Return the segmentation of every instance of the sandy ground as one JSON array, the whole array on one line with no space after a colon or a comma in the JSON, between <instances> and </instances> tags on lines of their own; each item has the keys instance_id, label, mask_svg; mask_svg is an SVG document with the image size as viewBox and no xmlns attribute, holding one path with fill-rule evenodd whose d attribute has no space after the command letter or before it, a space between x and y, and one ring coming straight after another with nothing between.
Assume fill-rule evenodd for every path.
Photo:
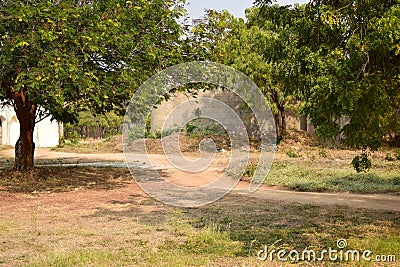
<instances>
[{"instance_id":1,"label":"sandy ground","mask_svg":"<svg viewBox=\"0 0 400 267\"><path fill-rule=\"evenodd\" d=\"M311 203L319 205L345 205L356 208L360 208L400 212L400 196L392 194L361 194L339 193L325 193L297 192L273 188L266 186L261 186L255 193L249 193L248 188L248 183L244 182L240 182L230 194L235 194L244 197L255 198L274 201L281 201L297 203ZM158 154L150 155L151 162L156 168L161 170L165 179L174 184L184 186L197 186L207 184L211 182L222 173L229 158L228 154L220 153L208 169L203 172L192 174L174 168L163 155ZM123 201L133 192L142 192L135 183L131 182L124 187L110 191L76 192L60 193L48 195L40 195L40 200L43 204L47 201L63 203L70 203L67 205L75 205L80 207L91 206L90 202L103 201ZM56 152L46 148L38 148L35 155L37 163L50 163L93 162L100 161L125 162L124 154L120 153L96 154L83 154ZM33 198L29 195L0 192L0 206L4 207L8 205L12 205L23 206L24 200L30 203L38 197ZM0 158L4 160L13 157L14 153L12 149L0 151ZM145 161L146 155L137 155L137 162L140 164ZM78 195L83 194L83 199Z\"/></svg>"}]
</instances>

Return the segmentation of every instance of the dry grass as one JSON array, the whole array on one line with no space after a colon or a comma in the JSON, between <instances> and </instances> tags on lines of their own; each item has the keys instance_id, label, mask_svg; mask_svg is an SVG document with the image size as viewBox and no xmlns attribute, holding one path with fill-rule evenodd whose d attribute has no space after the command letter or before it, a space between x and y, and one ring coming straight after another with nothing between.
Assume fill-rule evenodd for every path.
<instances>
[{"instance_id":1,"label":"dry grass","mask_svg":"<svg viewBox=\"0 0 400 267\"><path fill-rule=\"evenodd\" d=\"M134 179L130 175L128 169L118 168L72 167L37 167L33 170L28 172L16 172L12 170L0 170L0 191L29 193L36 192L62 192L85 188L88 189L108 189L110 190L123 185L125 181Z\"/></svg>"},{"instance_id":2,"label":"dry grass","mask_svg":"<svg viewBox=\"0 0 400 267\"><path fill-rule=\"evenodd\" d=\"M19 206L0 212L0 234L2 245L0 252L0 264L7 266L210 266L283 266L280 262L261 262L256 258L257 251L267 245L275 243L277 247L302 249L311 247L317 250L335 246L336 239L345 238L349 241L349 249L368 249L380 254L393 254L399 251L400 214L389 212L379 212L335 206L329 207L324 206L291 204L229 195L214 204L198 208L174 208L166 206L142 194L137 188L131 187L123 196L115 193L124 189L104 190L84 190L77 192L43 195L21 201ZM337 263L322 262L295 266L337 266ZM353 262L346 266L354 266Z\"/></svg>"},{"instance_id":3,"label":"dry grass","mask_svg":"<svg viewBox=\"0 0 400 267\"><path fill-rule=\"evenodd\" d=\"M79 141L69 142L59 146L52 149L54 151L60 152L79 153L87 154L106 153L122 153L123 149L122 148L122 135L117 135L119 136L114 136L107 138L103 140L91 139L83 140Z\"/></svg>"},{"instance_id":4,"label":"dry grass","mask_svg":"<svg viewBox=\"0 0 400 267\"><path fill-rule=\"evenodd\" d=\"M118 168L94 168L40 167L29 173L16 173L9 170L0 170L0 266L282 266L281 262L261 262L256 258L257 251L268 245L275 244L275 248L298 249L312 248L318 250L334 247L340 237L348 240L348 249L372 250L375 254L395 254L400 259L400 214L395 212L358 209L341 206L323 206L270 201L230 194L213 204L198 208L175 208L164 205L145 195L137 186L127 170ZM320 179L317 170L331 172L336 175L339 171L349 167L349 159L354 151L326 147L302 146L284 143L277 154L279 164L274 171L282 176L291 178L287 182L293 181L299 175L322 185L325 180ZM383 162L380 154L376 170L379 174L398 173L398 162ZM325 262L321 263L293 263L294 266L368 266L366 262L356 263ZM106 145L114 149L117 139L108 144L97 144L84 151L91 152L106 152ZM290 158L286 153L289 148L301 154L300 158ZM374 263L369 266L399 266L394 263L381 264ZM367 181L361 179L359 185ZM284 265L291 266L291 262Z\"/></svg>"}]
</instances>

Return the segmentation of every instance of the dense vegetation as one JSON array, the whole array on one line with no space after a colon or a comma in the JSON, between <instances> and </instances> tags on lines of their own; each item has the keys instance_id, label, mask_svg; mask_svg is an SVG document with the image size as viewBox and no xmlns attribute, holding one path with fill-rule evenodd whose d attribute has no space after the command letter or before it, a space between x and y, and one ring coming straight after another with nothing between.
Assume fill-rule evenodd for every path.
<instances>
[{"instance_id":1,"label":"dense vegetation","mask_svg":"<svg viewBox=\"0 0 400 267\"><path fill-rule=\"evenodd\" d=\"M20 137L16 147L16 170L23 170L33 168L33 145L32 134L36 122L46 116L65 122L76 122L79 115L89 117L83 111L95 114L123 110L124 104L144 80L161 69L177 63L194 60L209 60L230 65L247 74L262 90L274 111L278 139L284 139L286 132L285 108L295 106L299 113L310 118L319 135L327 139L343 136L344 142L352 147L362 149L362 154L352 162L360 171L370 167L368 152L377 150L385 141L398 146L400 142L400 4L397 0L380 1L376 0L312 0L307 5L285 6L274 5L268 0L257 0L252 8L247 9L247 20L235 18L227 12L207 11L202 22L192 27L178 23L178 19L183 16L182 1L142 0L128 1L117 0L107 1L18 1L12 0L0 2L0 99L13 104L22 127ZM43 113L39 106L48 112Z\"/></svg>"},{"instance_id":2,"label":"dense vegetation","mask_svg":"<svg viewBox=\"0 0 400 267\"><path fill-rule=\"evenodd\" d=\"M87 110L97 114L113 110L122 111L126 102L143 81L168 65L182 60L174 58L179 56L181 28L177 21L182 14L182 10L178 8L180 1L165 1L161 0L145 1L140 0L134 1L109 0L91 1L52 1L44 0L24 1L10 0L0 2L0 99L14 105L17 117L21 125L19 139L16 145L15 170L27 170L32 168L34 151L33 134L35 123L48 116L63 122L76 122L79 112Z\"/></svg>"},{"instance_id":3,"label":"dense vegetation","mask_svg":"<svg viewBox=\"0 0 400 267\"><path fill-rule=\"evenodd\" d=\"M359 171L367 169L371 166L368 156L369 152L377 150L385 141L399 146L400 134L400 5L398 1L355 0L333 1L312 1L307 5L286 6L272 5L270 1L256 1L257 6L247 10L247 21L235 18L227 12L208 11L202 23L196 26L193 31L193 42L198 59L208 59L231 65L245 73L258 84L269 101L274 112L278 138L283 139L286 133L285 107L296 106L300 113L310 118L318 134L328 140L341 135L345 143L352 147L362 149L362 154L353 160L354 167Z\"/></svg>"}]
</instances>

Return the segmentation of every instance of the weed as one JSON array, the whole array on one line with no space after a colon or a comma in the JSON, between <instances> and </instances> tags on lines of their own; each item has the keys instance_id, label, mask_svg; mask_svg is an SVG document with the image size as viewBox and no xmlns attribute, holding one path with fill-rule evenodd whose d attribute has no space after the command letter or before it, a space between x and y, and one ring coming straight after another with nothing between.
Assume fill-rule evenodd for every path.
<instances>
[{"instance_id":1,"label":"weed","mask_svg":"<svg viewBox=\"0 0 400 267\"><path fill-rule=\"evenodd\" d=\"M327 158L328 156L328 154L326 150L322 149L319 151L319 156L323 158Z\"/></svg>"},{"instance_id":2,"label":"weed","mask_svg":"<svg viewBox=\"0 0 400 267\"><path fill-rule=\"evenodd\" d=\"M243 176L248 177L253 177L254 174L257 168L258 164L257 162L249 162L244 173L243 172Z\"/></svg>"},{"instance_id":3,"label":"weed","mask_svg":"<svg viewBox=\"0 0 400 267\"><path fill-rule=\"evenodd\" d=\"M301 153L296 151L295 149L290 148L286 153L287 156L291 158L298 158L302 157Z\"/></svg>"},{"instance_id":4,"label":"weed","mask_svg":"<svg viewBox=\"0 0 400 267\"><path fill-rule=\"evenodd\" d=\"M400 149L396 149L395 152L394 157L395 155L396 160L400 160Z\"/></svg>"},{"instance_id":5,"label":"weed","mask_svg":"<svg viewBox=\"0 0 400 267\"><path fill-rule=\"evenodd\" d=\"M389 153L386 153L385 158L385 160L390 161L395 161L395 157L391 156L393 155Z\"/></svg>"},{"instance_id":6,"label":"weed","mask_svg":"<svg viewBox=\"0 0 400 267\"><path fill-rule=\"evenodd\" d=\"M186 133L190 134L194 132L194 131L198 129L198 127L196 125L189 123L186 125Z\"/></svg>"}]
</instances>

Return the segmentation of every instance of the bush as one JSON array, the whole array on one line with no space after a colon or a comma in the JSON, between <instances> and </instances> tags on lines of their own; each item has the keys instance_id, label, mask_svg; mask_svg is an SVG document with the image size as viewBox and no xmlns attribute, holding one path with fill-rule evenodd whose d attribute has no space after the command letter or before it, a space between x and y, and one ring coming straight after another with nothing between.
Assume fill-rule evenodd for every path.
<instances>
[{"instance_id":1,"label":"bush","mask_svg":"<svg viewBox=\"0 0 400 267\"><path fill-rule=\"evenodd\" d=\"M396 149L394 156L396 159L396 160L400 160L400 149Z\"/></svg>"},{"instance_id":2,"label":"bush","mask_svg":"<svg viewBox=\"0 0 400 267\"><path fill-rule=\"evenodd\" d=\"M319 151L319 153L320 157L325 158L329 157L328 156L328 152L327 154L326 150L323 149Z\"/></svg>"},{"instance_id":3,"label":"bush","mask_svg":"<svg viewBox=\"0 0 400 267\"><path fill-rule=\"evenodd\" d=\"M351 163L353 167L357 172L358 173L363 172L367 172L372 166L371 160L367 157L369 156L367 152L363 151L361 155L356 156L352 161Z\"/></svg>"},{"instance_id":4,"label":"bush","mask_svg":"<svg viewBox=\"0 0 400 267\"><path fill-rule=\"evenodd\" d=\"M288 157L293 158L298 158L302 157L301 153L291 148L289 148L291 149L287 151L286 154Z\"/></svg>"},{"instance_id":5,"label":"bush","mask_svg":"<svg viewBox=\"0 0 400 267\"><path fill-rule=\"evenodd\" d=\"M387 153L386 152L385 159L385 160L389 161L393 161L396 159L391 155L393 154Z\"/></svg>"},{"instance_id":6,"label":"bush","mask_svg":"<svg viewBox=\"0 0 400 267\"><path fill-rule=\"evenodd\" d=\"M190 133L188 134L193 133L197 128L198 130L198 127L190 123L189 122L186 126L186 133Z\"/></svg>"},{"instance_id":7,"label":"bush","mask_svg":"<svg viewBox=\"0 0 400 267\"><path fill-rule=\"evenodd\" d=\"M144 133L142 129L134 128L132 129L131 129L128 135L130 143L131 142L145 137L144 134Z\"/></svg>"}]
</instances>

